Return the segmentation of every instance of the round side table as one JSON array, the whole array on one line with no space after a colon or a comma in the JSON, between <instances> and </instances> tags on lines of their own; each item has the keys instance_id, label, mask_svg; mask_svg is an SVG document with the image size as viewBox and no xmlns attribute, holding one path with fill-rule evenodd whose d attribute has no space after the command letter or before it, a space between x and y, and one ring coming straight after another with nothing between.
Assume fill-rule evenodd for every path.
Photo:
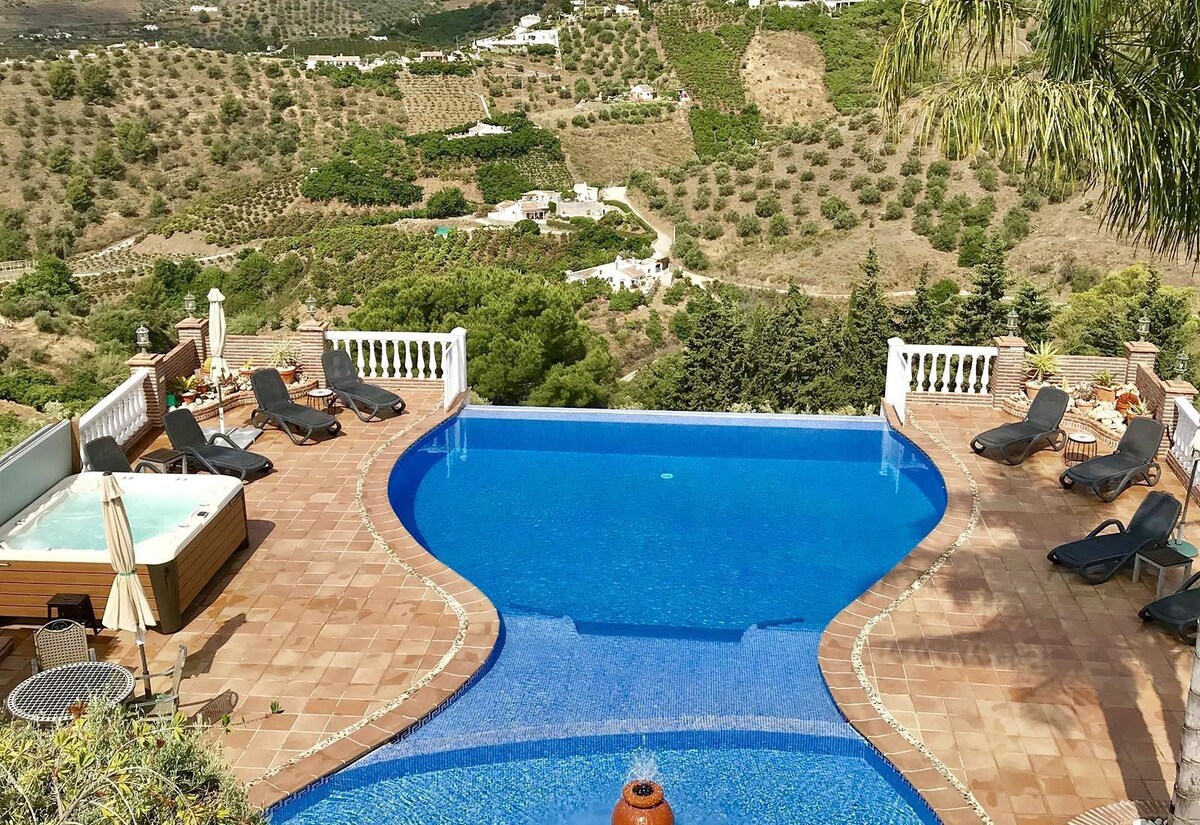
<instances>
[{"instance_id":1,"label":"round side table","mask_svg":"<svg viewBox=\"0 0 1200 825\"><path fill-rule=\"evenodd\" d=\"M327 388L316 388L307 392L309 406L316 409L321 409L327 412L331 411L336 400L335 392Z\"/></svg>"},{"instance_id":2,"label":"round side table","mask_svg":"<svg viewBox=\"0 0 1200 825\"><path fill-rule=\"evenodd\" d=\"M1072 432L1067 435L1067 440L1063 455L1064 466L1071 466L1096 457L1098 439L1094 434L1086 432Z\"/></svg>"}]
</instances>

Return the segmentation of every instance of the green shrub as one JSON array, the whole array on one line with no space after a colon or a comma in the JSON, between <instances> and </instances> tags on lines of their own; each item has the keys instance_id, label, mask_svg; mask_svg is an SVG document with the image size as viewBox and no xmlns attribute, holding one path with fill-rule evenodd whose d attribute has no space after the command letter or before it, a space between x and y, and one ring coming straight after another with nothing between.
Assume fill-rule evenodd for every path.
<instances>
[{"instance_id":1,"label":"green shrub","mask_svg":"<svg viewBox=\"0 0 1200 825\"><path fill-rule=\"evenodd\" d=\"M0 810L5 810L7 825L40 825L52 822L165 824L170 823L221 823L225 825L265 825L267 818L247 801L245 790L226 766L218 751L204 740L201 728L187 724L181 714L164 723L135 718L122 708L89 708L75 723L51 728L12 723L0 726L0 759L10 780L0 784Z\"/></svg>"}]
</instances>

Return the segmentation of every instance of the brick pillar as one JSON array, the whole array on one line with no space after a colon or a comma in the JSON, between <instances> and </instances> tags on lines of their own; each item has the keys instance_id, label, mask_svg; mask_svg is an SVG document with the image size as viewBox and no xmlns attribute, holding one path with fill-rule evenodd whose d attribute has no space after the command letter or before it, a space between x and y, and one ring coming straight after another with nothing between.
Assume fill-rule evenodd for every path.
<instances>
[{"instance_id":1,"label":"brick pillar","mask_svg":"<svg viewBox=\"0 0 1200 825\"><path fill-rule=\"evenodd\" d=\"M126 361L132 373L140 369L148 369L150 373L146 380L145 385L147 404L147 413L150 424L155 427L161 427L166 410L166 386L167 380L163 369L166 359L164 355L152 353L140 353Z\"/></svg>"},{"instance_id":2,"label":"brick pillar","mask_svg":"<svg viewBox=\"0 0 1200 825\"><path fill-rule=\"evenodd\" d=\"M303 374L306 380L315 379L322 385L326 384L321 360L321 356L327 348L325 334L329 328L328 322L320 321L310 318L299 325L296 331L296 341Z\"/></svg>"},{"instance_id":3,"label":"brick pillar","mask_svg":"<svg viewBox=\"0 0 1200 825\"><path fill-rule=\"evenodd\" d=\"M999 406L1002 399L1014 393L1022 390L1026 374L1025 359L1026 342L1018 336L996 336L993 341L999 352L993 364L990 376L990 386L993 406Z\"/></svg>"},{"instance_id":4,"label":"brick pillar","mask_svg":"<svg viewBox=\"0 0 1200 825\"><path fill-rule=\"evenodd\" d=\"M176 324L178 339L180 343L190 340L194 343L199 361L202 365L207 359L209 354L208 347L208 334L209 322L207 318L186 318Z\"/></svg>"},{"instance_id":5,"label":"brick pillar","mask_svg":"<svg viewBox=\"0 0 1200 825\"><path fill-rule=\"evenodd\" d=\"M1173 436L1177 419L1175 398L1183 398L1190 402L1196 397L1197 389L1189 382L1181 380L1172 379L1163 381L1164 398L1160 412L1159 419L1164 425L1169 433Z\"/></svg>"},{"instance_id":6,"label":"brick pillar","mask_svg":"<svg viewBox=\"0 0 1200 825\"><path fill-rule=\"evenodd\" d=\"M1124 342L1127 360L1127 369L1124 379L1124 383L1135 383L1139 366L1144 366L1148 372L1155 374L1155 360L1159 350L1157 346L1149 342L1143 341Z\"/></svg>"}]
</instances>

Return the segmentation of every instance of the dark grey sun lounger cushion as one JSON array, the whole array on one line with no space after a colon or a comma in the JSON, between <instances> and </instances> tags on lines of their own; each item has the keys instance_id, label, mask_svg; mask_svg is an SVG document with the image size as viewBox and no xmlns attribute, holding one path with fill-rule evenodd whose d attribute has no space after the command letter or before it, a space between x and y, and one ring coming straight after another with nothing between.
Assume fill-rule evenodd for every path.
<instances>
[{"instance_id":1,"label":"dark grey sun lounger cushion","mask_svg":"<svg viewBox=\"0 0 1200 825\"><path fill-rule=\"evenodd\" d=\"M1050 552L1047 558L1055 564L1066 566L1074 570L1088 583L1097 584L1106 581L1138 553L1164 545L1168 540L1181 511L1181 503L1172 495L1162 492L1153 492L1148 494L1126 526L1116 519L1107 519L1082 539L1059 546ZM1116 526L1117 533L1102 533L1106 528Z\"/></svg>"},{"instance_id":2,"label":"dark grey sun lounger cushion","mask_svg":"<svg viewBox=\"0 0 1200 825\"><path fill-rule=\"evenodd\" d=\"M1195 645L1200 619L1200 590L1192 589L1200 578L1200 573L1196 573L1186 580L1175 593L1168 595L1148 604L1139 611L1139 617L1144 621L1157 621L1189 645Z\"/></svg>"},{"instance_id":3,"label":"dark grey sun lounger cushion","mask_svg":"<svg viewBox=\"0 0 1200 825\"><path fill-rule=\"evenodd\" d=\"M102 436L88 442L84 447L84 451L91 470L97 472L126 473L135 472L123 450L116 440L110 436ZM144 471L159 472L158 468L150 464L142 462L137 465L136 472Z\"/></svg>"},{"instance_id":4,"label":"dark grey sun lounger cushion","mask_svg":"<svg viewBox=\"0 0 1200 825\"><path fill-rule=\"evenodd\" d=\"M1158 481L1162 472L1155 458L1163 439L1164 427L1159 421L1147 418L1135 418L1129 424L1113 454L1098 457L1067 468L1060 477L1061 486L1068 488L1078 484L1093 492L1104 502L1112 502L1132 484L1141 482L1153 487Z\"/></svg>"},{"instance_id":5,"label":"dark grey sun lounger cushion","mask_svg":"<svg viewBox=\"0 0 1200 825\"><path fill-rule=\"evenodd\" d=\"M251 414L251 420L257 427L270 423L283 430L295 445L301 444L308 440L318 431L325 431L334 436L341 430L341 425L332 415L292 401L278 370L271 368L256 370L251 377L251 382L258 406Z\"/></svg>"},{"instance_id":6,"label":"dark grey sun lounger cushion","mask_svg":"<svg viewBox=\"0 0 1200 825\"><path fill-rule=\"evenodd\" d=\"M248 451L240 447L226 435L217 433L206 439L191 410L180 408L168 412L164 418L164 428L173 447L186 455L190 464L194 464L210 473L235 475L244 480L249 473L268 472L273 468L273 463L265 457ZM217 440L224 440L229 446L216 445Z\"/></svg>"},{"instance_id":7,"label":"dark grey sun lounger cushion","mask_svg":"<svg viewBox=\"0 0 1200 825\"><path fill-rule=\"evenodd\" d=\"M364 422L378 415L381 410L389 409L398 414L402 413L406 406L404 401L400 396L381 387L366 383L361 378L348 352L344 350L330 350L322 354L322 364L325 375L327 387Z\"/></svg>"},{"instance_id":8,"label":"dark grey sun lounger cushion","mask_svg":"<svg viewBox=\"0 0 1200 825\"><path fill-rule=\"evenodd\" d=\"M1060 425L1070 398L1064 390L1053 387L1043 387L1036 395L1024 420L1020 422L1008 423L979 434L971 441L971 448L977 454L994 453L1002 462L1012 465L1019 465L1034 451L1048 447L1059 452L1065 445L1066 436Z\"/></svg>"}]
</instances>

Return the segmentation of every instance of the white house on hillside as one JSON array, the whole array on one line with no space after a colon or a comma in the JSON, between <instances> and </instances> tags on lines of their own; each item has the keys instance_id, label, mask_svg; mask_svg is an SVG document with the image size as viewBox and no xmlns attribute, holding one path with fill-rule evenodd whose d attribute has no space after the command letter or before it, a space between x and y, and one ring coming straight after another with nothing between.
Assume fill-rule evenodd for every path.
<instances>
[{"instance_id":1,"label":"white house on hillside","mask_svg":"<svg viewBox=\"0 0 1200 825\"><path fill-rule=\"evenodd\" d=\"M657 94L654 88L648 85L643 84L635 85L630 88L629 96L631 100L640 101L652 101L657 99Z\"/></svg>"},{"instance_id":2,"label":"white house on hillside","mask_svg":"<svg viewBox=\"0 0 1200 825\"><path fill-rule=\"evenodd\" d=\"M640 290L648 295L660 283L669 271L669 258L626 259L618 255L614 261L594 267L566 272L568 282L586 281L595 277L606 281L612 289Z\"/></svg>"},{"instance_id":3,"label":"white house on hillside","mask_svg":"<svg viewBox=\"0 0 1200 825\"><path fill-rule=\"evenodd\" d=\"M353 67L365 71L363 67L365 62L361 56L353 55L317 55L307 56L305 63L307 69L312 70L322 66L331 66L337 68Z\"/></svg>"},{"instance_id":4,"label":"white house on hillside","mask_svg":"<svg viewBox=\"0 0 1200 825\"><path fill-rule=\"evenodd\" d=\"M448 140L452 140L478 136L509 134L511 130L505 127L500 126L479 121L465 132L450 134L446 136Z\"/></svg>"},{"instance_id":5,"label":"white house on hillside","mask_svg":"<svg viewBox=\"0 0 1200 825\"><path fill-rule=\"evenodd\" d=\"M495 209L486 216L493 222L512 223L526 219L541 223L546 221L553 214L563 218L582 217L598 220L616 208L600 202L598 189L585 183L575 183L572 190L575 196L565 199L560 192L553 190L531 190L523 193L518 201L505 201L496 205Z\"/></svg>"},{"instance_id":6,"label":"white house on hillside","mask_svg":"<svg viewBox=\"0 0 1200 825\"><path fill-rule=\"evenodd\" d=\"M534 45L550 45L558 49L559 43L559 34L557 28L541 29L532 28L541 23L541 16L532 13L521 18L518 25L506 36L475 40L473 44L477 50L487 50L507 48L516 48Z\"/></svg>"}]
</instances>

